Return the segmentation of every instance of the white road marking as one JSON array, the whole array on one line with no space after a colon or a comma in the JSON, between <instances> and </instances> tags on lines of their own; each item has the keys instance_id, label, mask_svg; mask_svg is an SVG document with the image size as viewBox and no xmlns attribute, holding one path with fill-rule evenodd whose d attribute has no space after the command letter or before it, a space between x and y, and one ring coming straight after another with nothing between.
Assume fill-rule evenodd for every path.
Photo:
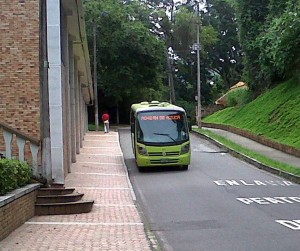
<instances>
[{"instance_id":1,"label":"white road marking","mask_svg":"<svg viewBox=\"0 0 300 251\"><path fill-rule=\"evenodd\" d=\"M93 206L100 207L135 207L135 205L133 204L129 205L125 204L127 205L117 204L93 204Z\"/></svg>"},{"instance_id":2,"label":"white road marking","mask_svg":"<svg viewBox=\"0 0 300 251\"><path fill-rule=\"evenodd\" d=\"M101 143L104 141L100 140L85 140L82 142L101 142ZM119 141L114 141L116 140L112 141L114 140L108 141L110 140L104 142L107 143L116 143Z\"/></svg>"},{"instance_id":3,"label":"white road marking","mask_svg":"<svg viewBox=\"0 0 300 251\"><path fill-rule=\"evenodd\" d=\"M74 172L74 174L88 175L92 175L105 176L115 176L126 177L126 175L122 174L105 173L86 173Z\"/></svg>"},{"instance_id":4,"label":"white road marking","mask_svg":"<svg viewBox=\"0 0 300 251\"><path fill-rule=\"evenodd\" d=\"M102 164L109 165L123 165L120 163L106 163L100 162L102 163L96 162L77 162L75 163L82 164L99 164L104 165Z\"/></svg>"},{"instance_id":5,"label":"white road marking","mask_svg":"<svg viewBox=\"0 0 300 251\"><path fill-rule=\"evenodd\" d=\"M76 187L79 189L95 190L128 190L131 188L126 187L128 188L107 188L93 187Z\"/></svg>"},{"instance_id":6,"label":"white road marking","mask_svg":"<svg viewBox=\"0 0 300 251\"><path fill-rule=\"evenodd\" d=\"M113 135L103 134L99 134L101 135L87 135L87 137L117 137L117 134Z\"/></svg>"},{"instance_id":7,"label":"white road marking","mask_svg":"<svg viewBox=\"0 0 300 251\"><path fill-rule=\"evenodd\" d=\"M142 226L143 224L144 223L136 222L132 223L130 222L118 223L114 223L96 222L37 222L29 221L24 223L24 224L33 225L77 225L94 226L140 226L138 225Z\"/></svg>"},{"instance_id":8,"label":"white road marking","mask_svg":"<svg viewBox=\"0 0 300 251\"><path fill-rule=\"evenodd\" d=\"M92 147L84 146L83 149L115 149L115 147L111 147L107 146L106 148L106 146L100 147L102 146L96 147Z\"/></svg>"},{"instance_id":9,"label":"white road marking","mask_svg":"<svg viewBox=\"0 0 300 251\"><path fill-rule=\"evenodd\" d=\"M240 201L247 205L249 205L253 203L256 204L264 205L275 204L289 204L300 203L300 197L289 197L278 196L274 197L265 197L259 198L261 197L243 198L238 198L236 199Z\"/></svg>"},{"instance_id":10,"label":"white road marking","mask_svg":"<svg viewBox=\"0 0 300 251\"><path fill-rule=\"evenodd\" d=\"M300 220L276 220L276 222L284 226L293 230L300 230Z\"/></svg>"},{"instance_id":11,"label":"white road marking","mask_svg":"<svg viewBox=\"0 0 300 251\"><path fill-rule=\"evenodd\" d=\"M297 186L297 184L293 183L294 182L284 180L282 181L265 181L255 180L251 181L239 180L233 180L230 179L226 180L217 180L213 181L216 185L221 186L238 186L242 185L247 186L285 186Z\"/></svg>"},{"instance_id":12,"label":"white road marking","mask_svg":"<svg viewBox=\"0 0 300 251\"><path fill-rule=\"evenodd\" d=\"M109 153L105 154L96 154L86 153L82 153L79 155L92 156L102 156L117 157L122 157L122 155L118 154L113 154Z\"/></svg>"}]
</instances>

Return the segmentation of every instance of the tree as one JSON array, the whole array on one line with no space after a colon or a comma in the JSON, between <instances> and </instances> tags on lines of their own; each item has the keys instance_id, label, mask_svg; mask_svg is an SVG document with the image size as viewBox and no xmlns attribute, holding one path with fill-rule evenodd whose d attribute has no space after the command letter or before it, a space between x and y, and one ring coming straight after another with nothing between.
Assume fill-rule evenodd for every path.
<instances>
[{"instance_id":1,"label":"tree","mask_svg":"<svg viewBox=\"0 0 300 251\"><path fill-rule=\"evenodd\" d=\"M265 31L261 33L257 40L261 49L260 55L261 73L262 78L275 83L282 79L291 77L296 74L299 74L299 68L300 60L299 56L300 40L300 1L281 1L280 5L283 9L279 10L274 3L270 9L275 10L270 15L269 22L266 26Z\"/></svg>"},{"instance_id":2,"label":"tree","mask_svg":"<svg viewBox=\"0 0 300 251\"><path fill-rule=\"evenodd\" d=\"M194 98L196 94L197 86L196 87L197 71L197 60L196 55L192 49L193 44L197 41L197 23L201 23L200 17L195 12L191 12L187 6L181 6L175 14L175 21L173 27L173 45L174 51L178 58L176 59L174 64L176 68L176 79L175 88L180 100L188 101L194 103ZM206 61L208 48L217 42L217 31L210 25L200 25L201 56L201 75L201 100L205 105L211 101L209 86L207 78L208 69L204 60Z\"/></svg>"},{"instance_id":3,"label":"tree","mask_svg":"<svg viewBox=\"0 0 300 251\"><path fill-rule=\"evenodd\" d=\"M297 0L270 0L266 1L254 0L231 0L234 4L238 19L239 27L239 32L240 42L242 46L244 55L244 73L254 93L259 94L270 86L279 82L296 74L299 64L299 55L298 51L300 41L299 36L300 33L299 28L299 9L300 2Z\"/></svg>"},{"instance_id":4,"label":"tree","mask_svg":"<svg viewBox=\"0 0 300 251\"><path fill-rule=\"evenodd\" d=\"M263 30L265 22L269 12L268 8L269 0L235 0L236 14L238 20L239 34L240 45L241 44L244 55L244 74L246 81L252 89L258 93L263 89L265 83L261 82L259 78L260 72L259 56L260 52L260 47L256 40L262 30Z\"/></svg>"},{"instance_id":5,"label":"tree","mask_svg":"<svg viewBox=\"0 0 300 251\"><path fill-rule=\"evenodd\" d=\"M223 88L221 89L227 90L237 82L241 80L241 76L243 67L242 62L242 53L238 38L237 24L235 14L233 9L229 3L223 0L210 0L208 4L209 6L203 14L203 23L209 24L217 31L218 35L217 34L218 39L216 43L215 43L207 49L206 65L211 73L211 80L214 82L221 80L223 84Z\"/></svg>"},{"instance_id":6,"label":"tree","mask_svg":"<svg viewBox=\"0 0 300 251\"><path fill-rule=\"evenodd\" d=\"M145 97L149 93L153 96L153 92L144 92L146 90L155 90L159 93L162 88L162 83L164 59L164 44L152 34L146 24L146 20L138 20L139 15L144 16L145 9L141 5L140 9L135 1L133 5L115 0L108 0L102 1L90 0L85 2L87 29L87 33L90 46L91 44L91 28L95 21L97 24L97 32L98 64L97 68L99 72L98 76L99 90L118 110L120 102L127 98L138 93ZM105 15L96 16L99 13L105 13Z\"/></svg>"}]
</instances>

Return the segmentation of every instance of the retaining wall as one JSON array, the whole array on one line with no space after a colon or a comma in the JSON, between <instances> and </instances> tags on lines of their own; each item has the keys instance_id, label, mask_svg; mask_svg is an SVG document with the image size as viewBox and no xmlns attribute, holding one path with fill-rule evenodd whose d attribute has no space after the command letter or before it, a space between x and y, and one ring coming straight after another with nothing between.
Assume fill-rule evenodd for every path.
<instances>
[{"instance_id":1,"label":"retaining wall","mask_svg":"<svg viewBox=\"0 0 300 251\"><path fill-rule=\"evenodd\" d=\"M202 126L212 128L225 130L251 139L257 142L273 148L292 155L298 157L300 157L300 149L283 144L276 142L266 138L265 137L260 135L256 135L247 131L227 125L208 123L204 123L203 121Z\"/></svg>"},{"instance_id":2,"label":"retaining wall","mask_svg":"<svg viewBox=\"0 0 300 251\"><path fill-rule=\"evenodd\" d=\"M37 191L41 184L31 184L24 187L15 190L3 196L0 196L0 241L6 237L17 228L23 224L28 220L34 216L35 212L35 204L37 193Z\"/></svg>"}]
</instances>

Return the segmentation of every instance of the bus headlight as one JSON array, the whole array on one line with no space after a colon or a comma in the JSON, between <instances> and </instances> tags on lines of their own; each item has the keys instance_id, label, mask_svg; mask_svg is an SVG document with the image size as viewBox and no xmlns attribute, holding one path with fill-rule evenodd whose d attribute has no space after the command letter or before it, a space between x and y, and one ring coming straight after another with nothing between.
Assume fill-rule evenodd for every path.
<instances>
[{"instance_id":1,"label":"bus headlight","mask_svg":"<svg viewBox=\"0 0 300 251\"><path fill-rule=\"evenodd\" d=\"M138 146L138 153L141 155L147 155L147 149L146 148L142 146Z\"/></svg>"},{"instance_id":2,"label":"bus headlight","mask_svg":"<svg viewBox=\"0 0 300 251\"><path fill-rule=\"evenodd\" d=\"M182 146L181 150L181 154L185 154L189 152L190 148L190 144L185 144L187 145Z\"/></svg>"}]
</instances>

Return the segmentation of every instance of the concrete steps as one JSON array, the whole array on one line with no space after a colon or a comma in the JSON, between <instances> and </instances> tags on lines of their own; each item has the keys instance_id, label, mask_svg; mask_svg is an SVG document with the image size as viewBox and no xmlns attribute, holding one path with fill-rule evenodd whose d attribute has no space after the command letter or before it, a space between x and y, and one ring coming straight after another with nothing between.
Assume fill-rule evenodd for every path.
<instances>
[{"instance_id":1,"label":"concrete steps","mask_svg":"<svg viewBox=\"0 0 300 251\"><path fill-rule=\"evenodd\" d=\"M38 192L35 207L35 215L55 215L70 214L74 214L87 213L91 211L93 206L94 202L93 200L81 200L84 194L76 192L74 188L40 188Z\"/></svg>"},{"instance_id":2,"label":"concrete steps","mask_svg":"<svg viewBox=\"0 0 300 251\"><path fill-rule=\"evenodd\" d=\"M51 195L37 196L36 204L53 203L58 203L75 202L81 200L84 194L80 193L71 193L73 194L59 195Z\"/></svg>"}]
</instances>

